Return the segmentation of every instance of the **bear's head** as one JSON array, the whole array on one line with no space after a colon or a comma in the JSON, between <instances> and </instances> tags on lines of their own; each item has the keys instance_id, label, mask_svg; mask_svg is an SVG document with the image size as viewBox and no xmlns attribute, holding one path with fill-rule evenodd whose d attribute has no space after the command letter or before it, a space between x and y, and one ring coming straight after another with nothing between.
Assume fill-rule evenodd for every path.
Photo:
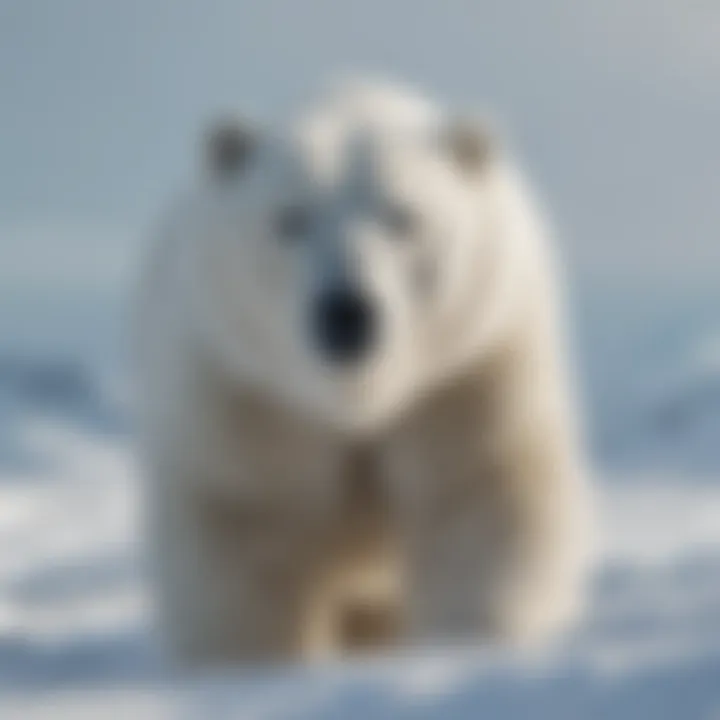
<instances>
[{"instance_id":1,"label":"bear's head","mask_svg":"<svg viewBox=\"0 0 720 720\"><path fill-rule=\"evenodd\" d=\"M368 431L397 416L412 401L470 357L503 325L516 280L510 279L518 265L513 255L518 250L508 212L508 188L515 184L494 138L481 122L449 117L423 100L396 88L356 84L315 105L284 129L258 129L233 118L220 121L210 131L205 143L200 225L191 266L209 344L239 381L251 382L342 430Z\"/></svg>"}]
</instances>

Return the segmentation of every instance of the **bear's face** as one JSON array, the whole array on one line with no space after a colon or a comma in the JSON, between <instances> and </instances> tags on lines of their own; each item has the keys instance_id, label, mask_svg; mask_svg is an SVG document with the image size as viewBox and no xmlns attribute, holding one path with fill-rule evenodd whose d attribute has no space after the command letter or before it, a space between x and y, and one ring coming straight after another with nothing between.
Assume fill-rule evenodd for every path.
<instances>
[{"instance_id":1,"label":"bear's face","mask_svg":"<svg viewBox=\"0 0 720 720\"><path fill-rule=\"evenodd\" d=\"M437 368L464 345L459 336L468 312L480 302L485 282L495 275L496 249L490 230L493 215L492 150L482 129L427 121L412 124L364 123L335 111L317 114L280 137L256 136L240 126L226 125L211 136L211 176L205 201L205 222L197 260L203 282L198 284L213 332L211 342L240 373L286 400L346 431L368 430L398 414L437 373Z\"/></svg>"}]
</instances>

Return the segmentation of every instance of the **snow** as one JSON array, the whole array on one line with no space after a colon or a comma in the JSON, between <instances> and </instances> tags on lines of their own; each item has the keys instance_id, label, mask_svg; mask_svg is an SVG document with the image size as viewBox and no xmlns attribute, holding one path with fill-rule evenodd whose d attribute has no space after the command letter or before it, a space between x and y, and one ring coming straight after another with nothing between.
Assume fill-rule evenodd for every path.
<instances>
[{"instance_id":1,"label":"snow","mask_svg":"<svg viewBox=\"0 0 720 720\"><path fill-rule=\"evenodd\" d=\"M16 399L2 407L3 442L0 455L0 716L5 720L51 718L386 718L618 718L720 718L720 486L716 476L634 471L601 478L598 484L603 543L590 613L582 626L556 646L530 657L477 648L433 649L326 666L226 673L220 676L180 676L167 669L152 637L150 601L143 575L138 523L140 497L130 438L123 432L97 421L98 413L69 411Z\"/></svg>"}]
</instances>

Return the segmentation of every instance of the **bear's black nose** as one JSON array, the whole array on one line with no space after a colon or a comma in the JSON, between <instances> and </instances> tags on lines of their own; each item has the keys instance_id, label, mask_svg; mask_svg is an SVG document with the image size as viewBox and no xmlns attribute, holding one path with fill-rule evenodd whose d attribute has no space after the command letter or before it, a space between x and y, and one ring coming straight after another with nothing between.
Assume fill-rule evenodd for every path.
<instances>
[{"instance_id":1,"label":"bear's black nose","mask_svg":"<svg viewBox=\"0 0 720 720\"><path fill-rule=\"evenodd\" d=\"M370 300L358 291L344 288L328 291L320 296L315 307L313 320L315 340L322 354L333 363L347 363L359 360L371 347L374 340L376 325L374 308Z\"/></svg>"}]
</instances>

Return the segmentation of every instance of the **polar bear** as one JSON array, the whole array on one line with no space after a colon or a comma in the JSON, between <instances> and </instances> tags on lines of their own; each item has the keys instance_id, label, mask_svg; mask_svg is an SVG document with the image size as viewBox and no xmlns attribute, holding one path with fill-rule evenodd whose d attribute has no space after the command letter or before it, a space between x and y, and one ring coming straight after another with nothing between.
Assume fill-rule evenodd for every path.
<instances>
[{"instance_id":1,"label":"polar bear","mask_svg":"<svg viewBox=\"0 0 720 720\"><path fill-rule=\"evenodd\" d=\"M194 663L310 659L407 643L483 641L530 643L550 637L577 616L588 565L590 504L560 316L556 265L536 204L507 148L482 121L446 112L419 94L396 85L354 80L335 87L301 109L289 123L260 128L230 115L219 120L204 137L198 175L170 210L141 284L137 334L139 434L147 491L146 531L160 622L174 657Z\"/></svg>"}]
</instances>

